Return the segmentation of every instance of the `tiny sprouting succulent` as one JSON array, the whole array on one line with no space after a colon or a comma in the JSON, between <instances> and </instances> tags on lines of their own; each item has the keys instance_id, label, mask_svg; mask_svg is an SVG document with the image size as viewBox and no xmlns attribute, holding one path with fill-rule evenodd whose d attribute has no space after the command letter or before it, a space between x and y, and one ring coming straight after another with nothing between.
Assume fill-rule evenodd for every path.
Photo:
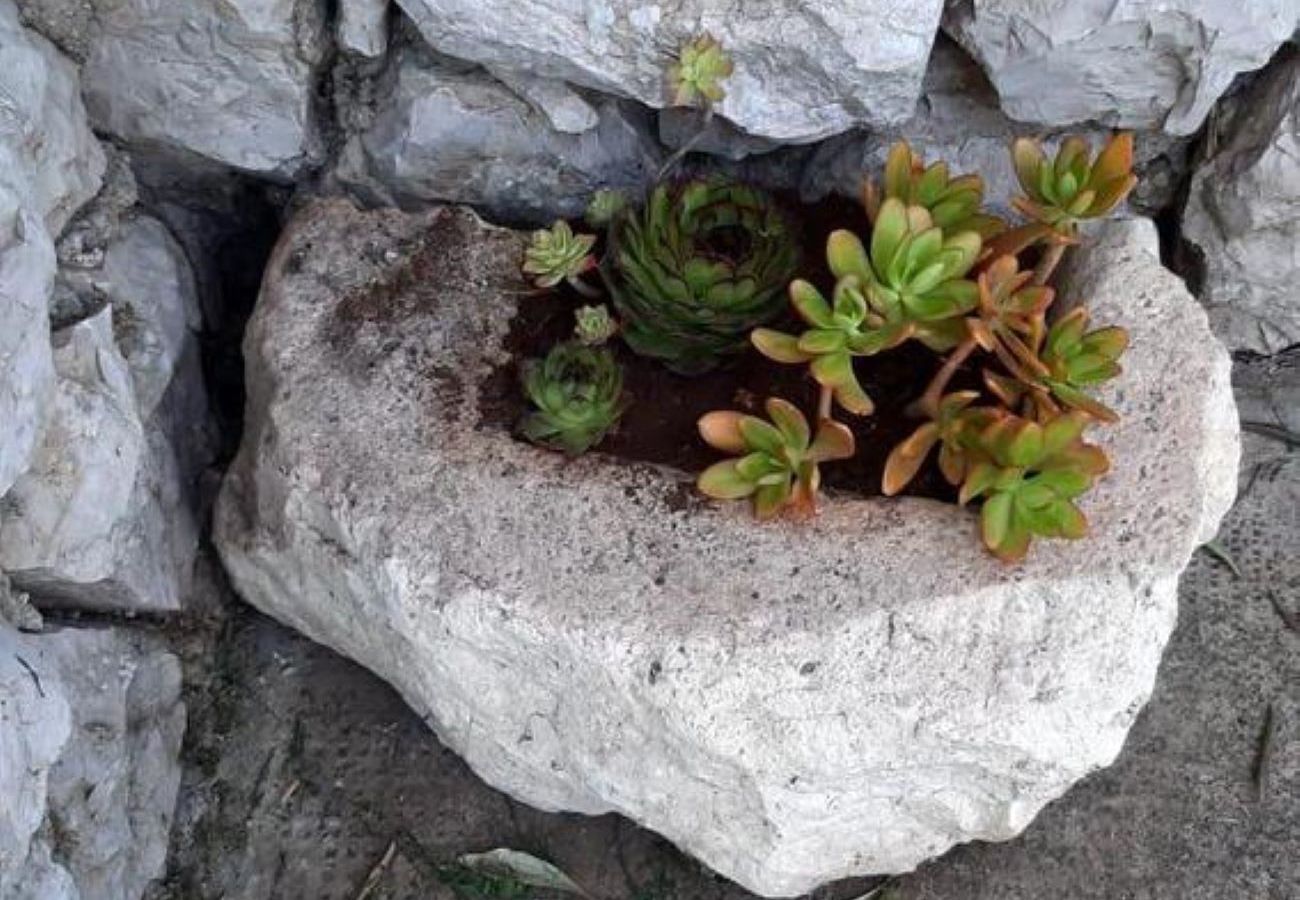
<instances>
[{"instance_id":1,"label":"tiny sprouting succulent","mask_svg":"<svg viewBox=\"0 0 1300 900\"><path fill-rule=\"evenodd\" d=\"M677 60L668 69L668 79L673 103L678 106L697 106L708 108L722 100L726 95L721 83L735 71L733 61L717 40L708 34L702 34L685 43L680 49Z\"/></svg>"},{"instance_id":2,"label":"tiny sprouting succulent","mask_svg":"<svg viewBox=\"0 0 1300 900\"><path fill-rule=\"evenodd\" d=\"M1138 181L1133 172L1133 137L1131 133L1121 133L1112 136L1093 160L1088 140L1080 136L1071 136L1062 141L1054 158L1049 160L1038 141L1022 137L1013 143L1012 154L1016 176L1026 196L1012 199L1013 205L1028 218L1048 225L1062 234L1071 235L1078 220L1097 218L1107 214L1130 193Z\"/></svg>"},{"instance_id":3,"label":"tiny sprouting succulent","mask_svg":"<svg viewBox=\"0 0 1300 900\"><path fill-rule=\"evenodd\" d=\"M618 332L619 326L604 304L584 306L575 309L575 324L574 335L577 340L585 345L594 346L606 343Z\"/></svg>"},{"instance_id":4,"label":"tiny sprouting succulent","mask_svg":"<svg viewBox=\"0 0 1300 900\"><path fill-rule=\"evenodd\" d=\"M543 446L577 455L598 444L618 421L629 402L623 390L623 372L609 348L588 346L575 342L566 342L554 346L543 360L529 359L523 365L521 373L524 392L536 409L524 417L519 430L526 439Z\"/></svg>"},{"instance_id":5,"label":"tiny sprouting succulent","mask_svg":"<svg viewBox=\"0 0 1300 900\"><path fill-rule=\"evenodd\" d=\"M673 186L661 185L654 190L643 210L619 217L611 231L611 250L605 273L614 305L622 320L624 340L635 353L660 360L677 373L692 375L713 369L727 356L745 350L749 331L772 320L783 311L783 292L798 263L798 248L788 221L770 197L762 191L726 181L695 181Z\"/></svg>"},{"instance_id":6,"label":"tiny sprouting succulent","mask_svg":"<svg viewBox=\"0 0 1300 900\"><path fill-rule=\"evenodd\" d=\"M883 201L890 198L898 199L906 206L921 206L929 212L935 225L950 234L973 230L986 240L1004 229L1006 225L1000 218L982 211L984 188L983 178L975 173L951 178L948 167L943 161L925 167L922 157L914 151L906 141L899 141L890 148L884 171L883 190L871 179L865 179L863 187L863 201L871 222L876 222Z\"/></svg>"},{"instance_id":7,"label":"tiny sprouting succulent","mask_svg":"<svg viewBox=\"0 0 1300 900\"><path fill-rule=\"evenodd\" d=\"M698 477L698 489L708 497L723 500L751 498L756 516L761 519L771 518L787 508L798 514L814 513L820 482L819 463L851 457L856 450L852 431L843 425L828 419L820 419L814 436L804 415L793 404L778 398L769 398L764 405L770 421L737 411L716 411L703 415L698 424L700 435L712 447L735 457L712 465Z\"/></svg>"},{"instance_id":8,"label":"tiny sprouting succulent","mask_svg":"<svg viewBox=\"0 0 1300 900\"><path fill-rule=\"evenodd\" d=\"M987 548L1008 563L1024 558L1033 536L1080 539L1087 531L1087 521L1073 501L1089 489L1096 477L1107 472L1110 463L1101 449L1080 439L1089 417L1079 412L1066 413L1042 425L1002 411L972 442L983 458L970 464L960 495L962 504L980 496L984 498L981 514L981 533Z\"/></svg>"},{"instance_id":9,"label":"tiny sprouting succulent","mask_svg":"<svg viewBox=\"0 0 1300 900\"><path fill-rule=\"evenodd\" d=\"M628 207L628 198L623 192L611 189L599 189L593 195L584 213L584 220L591 228L606 228Z\"/></svg>"},{"instance_id":10,"label":"tiny sprouting succulent","mask_svg":"<svg viewBox=\"0 0 1300 900\"><path fill-rule=\"evenodd\" d=\"M566 281L576 287L587 288L579 280L582 275L596 267L596 261L591 252L596 239L593 235L575 234L567 222L559 219L548 229L540 229L534 232L525 253L523 273L532 277L533 284L539 288L548 289Z\"/></svg>"}]
</instances>

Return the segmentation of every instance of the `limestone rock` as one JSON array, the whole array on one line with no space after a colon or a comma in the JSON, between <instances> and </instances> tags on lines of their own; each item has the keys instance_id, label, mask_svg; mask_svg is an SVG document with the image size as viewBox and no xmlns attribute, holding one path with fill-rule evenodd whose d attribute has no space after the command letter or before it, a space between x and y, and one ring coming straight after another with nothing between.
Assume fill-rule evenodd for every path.
<instances>
[{"instance_id":1,"label":"limestone rock","mask_svg":"<svg viewBox=\"0 0 1300 900\"><path fill-rule=\"evenodd\" d=\"M41 36L21 26L14 0L0 0L0 180L25 195L41 214L51 235L56 237L75 210L97 193L105 166L104 154L87 124L75 67Z\"/></svg>"},{"instance_id":2,"label":"limestone rock","mask_svg":"<svg viewBox=\"0 0 1300 900\"><path fill-rule=\"evenodd\" d=\"M648 125L636 110L612 100L604 100L597 109L599 125L579 135L556 132L546 117L502 84L476 68L438 58L418 46L391 53L388 70L382 77L376 115L367 130L348 141L337 177L366 198L406 206L442 201L475 204L509 220L539 222L582 212L593 190L602 187L639 187L654 176L659 152L646 133Z\"/></svg>"},{"instance_id":3,"label":"limestone rock","mask_svg":"<svg viewBox=\"0 0 1300 900\"><path fill-rule=\"evenodd\" d=\"M22 897L26 886L45 868L40 859L29 862L34 837L45 817L49 773L70 734L71 719L66 699L54 681L36 669L33 642L0 619L0 811L0 898Z\"/></svg>"},{"instance_id":4,"label":"limestone rock","mask_svg":"<svg viewBox=\"0 0 1300 900\"><path fill-rule=\"evenodd\" d=\"M1300 218L1300 51L1287 51L1248 91L1233 99L1221 129L1213 134L1213 152L1195 171L1183 216L1183 237L1198 249L1203 272L1201 299L1208 307L1212 323L1230 347L1272 353L1300 341Z\"/></svg>"},{"instance_id":5,"label":"limestone rock","mask_svg":"<svg viewBox=\"0 0 1300 900\"><path fill-rule=\"evenodd\" d=\"M859 124L883 125L904 120L911 113L942 7L941 0L900 4L887 0L865 0L852 4L823 0L773 0L752 11L718 0L691 0L666 6L634 0L560 4L505 0L397 0L427 40L438 51L500 69L514 69L635 99L657 108L669 100L664 76L681 44L706 31L721 41L736 63L718 112L751 134L786 141L808 141L832 135Z\"/></svg>"},{"instance_id":6,"label":"limestone rock","mask_svg":"<svg viewBox=\"0 0 1300 900\"><path fill-rule=\"evenodd\" d=\"M122 629L62 630L22 636L0 620L0 768L0 894L6 900L140 900L147 886L162 874L180 777L179 755L185 720L179 662L157 638Z\"/></svg>"},{"instance_id":7,"label":"limestone rock","mask_svg":"<svg viewBox=\"0 0 1300 900\"><path fill-rule=\"evenodd\" d=\"M1189 135L1196 131L1237 74L1260 68L1300 24L1300 0L1252 0L1246 4L1218 0L954 0L948 4L942 26L980 61L996 86L1007 114L1020 121L1060 126L1092 119L1113 127L1161 129L1173 135Z\"/></svg>"},{"instance_id":8,"label":"limestone rock","mask_svg":"<svg viewBox=\"0 0 1300 900\"><path fill-rule=\"evenodd\" d=\"M595 129L600 123L599 113L589 102L564 82L531 76L510 70L490 70L492 75L518 96L526 101L545 116L554 130L566 134L581 134Z\"/></svg>"},{"instance_id":9,"label":"limestone rock","mask_svg":"<svg viewBox=\"0 0 1300 900\"><path fill-rule=\"evenodd\" d=\"M1043 543L1023 566L1008 570L980 550L970 512L930 501L830 498L816 523L756 526L744 510L690 500L689 474L590 455L572 461L519 443L482 418L519 293L517 266L526 236L487 227L465 210L362 213L340 200L304 208L277 245L247 337L248 429L217 506L215 537L235 586L250 603L380 673L486 781L535 806L592 814L616 810L659 832L725 875L764 895L792 895L842 875L905 870L961 841L1009 839L1082 775L1113 760L1149 691L1176 613L1176 581L1196 545L1212 532L1233 498L1239 443L1226 354L1209 333L1204 313L1152 254L1150 223L1115 226L1073 263L1069 292L1090 297L1099 319L1132 329L1125 375L1106 398L1125 418L1100 436L1118 464L1085 505L1095 534L1084 542Z\"/></svg>"},{"instance_id":10,"label":"limestone rock","mask_svg":"<svg viewBox=\"0 0 1300 900\"><path fill-rule=\"evenodd\" d=\"M186 589L197 542L197 529L171 435L143 416L135 395L131 369L114 340L114 307L107 306L94 316L55 334L54 358L58 387L42 441L29 471L17 480L0 510L0 563L17 586L49 604L140 610L178 609ZM151 379L157 360L144 364Z\"/></svg>"},{"instance_id":11,"label":"limestone rock","mask_svg":"<svg viewBox=\"0 0 1300 900\"><path fill-rule=\"evenodd\" d=\"M137 900L152 881L163 875L170 829L181 773L179 759L186 714L181 699L181 666L158 638L116 629L69 629L37 637L38 656L56 665L72 710L72 735L49 775L49 810L61 834L59 858L76 883L81 900Z\"/></svg>"},{"instance_id":12,"label":"limestone rock","mask_svg":"<svg viewBox=\"0 0 1300 900\"><path fill-rule=\"evenodd\" d=\"M387 50L390 0L342 0L339 8L337 28L337 40L342 49L371 59L382 57Z\"/></svg>"},{"instance_id":13,"label":"limestone rock","mask_svg":"<svg viewBox=\"0 0 1300 900\"><path fill-rule=\"evenodd\" d=\"M189 151L246 171L273 176L291 176L319 161L324 153L313 109L316 76L327 46L323 0L195 0L181 4L151 0L126 0L97 7L96 26L83 69L86 103L95 126L133 144L156 145Z\"/></svg>"},{"instance_id":14,"label":"limestone rock","mask_svg":"<svg viewBox=\"0 0 1300 900\"><path fill-rule=\"evenodd\" d=\"M915 116L898 127L870 132L857 132L820 144L806 169L801 191L806 201L818 200L832 192L858 198L864 174L879 180L890 146L904 138L930 162L944 159L955 173L979 173L985 180L987 202L995 213L1020 221L1010 206L1010 199L1020 191L1008 152L1013 139L1022 136L1042 138L1050 145L1068 133L1085 135L1098 148L1110 131L1094 125L1063 129L1049 129L1014 121L999 106L997 94L979 68L958 46L941 37L935 45ZM1135 161L1140 180L1128 203L1140 212L1157 212L1173 201L1179 175L1184 171L1185 142L1157 132L1140 132L1135 137Z\"/></svg>"},{"instance_id":15,"label":"limestone rock","mask_svg":"<svg viewBox=\"0 0 1300 900\"><path fill-rule=\"evenodd\" d=\"M55 273L55 253L41 216L28 207L17 191L0 181L0 423L0 498L27 467L38 442L47 404L54 391L54 374L49 337L48 301Z\"/></svg>"}]
</instances>

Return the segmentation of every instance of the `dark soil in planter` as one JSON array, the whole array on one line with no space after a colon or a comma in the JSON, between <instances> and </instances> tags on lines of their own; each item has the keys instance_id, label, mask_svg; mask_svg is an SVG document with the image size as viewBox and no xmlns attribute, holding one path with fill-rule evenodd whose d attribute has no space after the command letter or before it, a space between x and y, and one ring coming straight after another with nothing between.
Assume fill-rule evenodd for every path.
<instances>
[{"instance_id":1,"label":"dark soil in planter","mask_svg":"<svg viewBox=\"0 0 1300 900\"><path fill-rule=\"evenodd\" d=\"M750 350L718 370L697 377L676 376L657 362L635 355L616 339L611 343L624 369L625 385L633 400L617 428L594 451L617 458L672 466L693 475L724 457L701 441L695 426L700 416L712 410L737 409L761 414L764 398L777 395L798 405L812 419L819 391L804 366L779 365ZM854 430L858 451L852 459L826 464L821 468L825 489L878 497L884 466L891 449L921 423L904 412L921 393L943 359L918 343L909 342L891 352L854 361L859 378L877 406L874 415L860 418L838 409L837 418ZM519 386L518 361L544 356L552 346L572 336L575 308L593 303L566 286L523 299L506 344L515 361L496 372L484 389L484 425L511 430L530 407ZM826 238L836 228L849 228L865 236L869 231L869 222L858 203L838 198L812 206L794 207L804 244L800 275L814 282L826 295L834 281L823 258ZM947 484L932 458L904 493L955 502L956 489ZM977 361L964 367L951 382L950 390L979 386ZM772 326L795 333L802 329L792 312Z\"/></svg>"}]
</instances>

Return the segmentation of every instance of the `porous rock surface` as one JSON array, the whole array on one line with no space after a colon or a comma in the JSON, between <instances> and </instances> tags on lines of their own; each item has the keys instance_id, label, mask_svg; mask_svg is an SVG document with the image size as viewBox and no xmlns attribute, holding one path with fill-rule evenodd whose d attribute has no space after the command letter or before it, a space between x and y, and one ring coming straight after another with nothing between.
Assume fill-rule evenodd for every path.
<instances>
[{"instance_id":1,"label":"porous rock surface","mask_svg":"<svg viewBox=\"0 0 1300 900\"><path fill-rule=\"evenodd\" d=\"M942 0L864 0L850 5L832 0L771 0L751 8L715 0L692 0L671 4L621 0L558 4L510 0L397 0L431 45L445 54L503 69L515 69L635 99L658 108L670 99L665 75L680 46L700 33L710 33L721 42L736 64L718 112L754 135L792 141L815 140L861 124L897 123L911 114L942 7Z\"/></svg>"},{"instance_id":2,"label":"porous rock surface","mask_svg":"<svg viewBox=\"0 0 1300 900\"><path fill-rule=\"evenodd\" d=\"M1207 144L1212 150L1194 173L1182 219L1182 236L1197 249L1203 276L1200 295L1218 332L1230 347L1272 354L1300 341L1300 159L1300 52L1291 47L1248 90L1230 100L1221 124Z\"/></svg>"},{"instance_id":3,"label":"porous rock surface","mask_svg":"<svg viewBox=\"0 0 1300 900\"><path fill-rule=\"evenodd\" d=\"M956 0L946 6L942 26L982 63L997 88L1007 115L1023 121L1060 126L1092 119L1112 127L1160 129L1177 136L1195 132L1236 75L1260 68L1300 25L1300 0L1252 0L1243 3L1214 0Z\"/></svg>"},{"instance_id":4,"label":"porous rock surface","mask_svg":"<svg viewBox=\"0 0 1300 900\"><path fill-rule=\"evenodd\" d=\"M7 802L0 814L0 896L8 900L138 900L150 883L162 874L180 777L179 756L185 721L179 662L156 637L119 628L51 629L39 634L22 634L0 619L0 794Z\"/></svg>"},{"instance_id":5,"label":"porous rock surface","mask_svg":"<svg viewBox=\"0 0 1300 900\"><path fill-rule=\"evenodd\" d=\"M1125 375L1108 398L1126 418L1101 436L1117 467L1085 505L1095 533L1084 543L1043 543L1026 564L1010 570L981 552L970 512L927 501L830 498L816 523L755 525L744 510L692 501L688 474L589 455L573 461L532 448L481 422L483 384L506 358L501 346L520 291L517 268L525 236L485 226L466 210L362 213L340 200L303 209L277 245L245 343L249 373L248 431L218 503L214 535L237 590L256 606L380 673L487 782L541 808L623 813L663 834L717 870L764 895L792 895L842 875L905 870L963 840L1010 838L1082 775L1113 760L1149 691L1176 613L1176 579L1196 545L1211 536L1233 497L1239 443L1226 354L1210 335L1203 312L1153 256L1154 232L1147 222L1116 226L1075 262L1072 288L1090 297L1100 319L1130 327L1134 340Z\"/></svg>"},{"instance_id":6,"label":"porous rock surface","mask_svg":"<svg viewBox=\"0 0 1300 900\"><path fill-rule=\"evenodd\" d=\"M477 67L440 57L417 45L395 50L377 84L373 120L347 142L336 174L340 181L368 200L410 207L439 201L476 204L512 221L548 222L557 215L580 215L593 191L602 187L639 189L655 176L660 153L649 137L644 115L629 104L606 98L587 110L597 121L585 130L573 123L574 109L552 107L552 116L561 116L567 131L556 130L552 119L536 109L537 90L529 90L533 103ZM569 100L585 101L566 89Z\"/></svg>"}]
</instances>

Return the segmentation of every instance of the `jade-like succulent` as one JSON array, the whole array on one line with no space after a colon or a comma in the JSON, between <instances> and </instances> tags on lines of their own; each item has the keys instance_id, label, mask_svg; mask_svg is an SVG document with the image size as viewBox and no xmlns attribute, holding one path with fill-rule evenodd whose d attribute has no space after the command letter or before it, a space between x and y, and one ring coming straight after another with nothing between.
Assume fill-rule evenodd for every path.
<instances>
[{"instance_id":1,"label":"jade-like succulent","mask_svg":"<svg viewBox=\"0 0 1300 900\"><path fill-rule=\"evenodd\" d=\"M811 284L800 279L790 284L791 305L811 328L798 337L765 328L757 329L750 338L763 355L782 363L811 363L810 372L840 406L857 415L869 415L875 406L853 372L852 357L874 355L915 337L933 349L950 349L965 334L961 316L978 303L977 284L963 278L979 256L980 236L968 231L947 238L921 206L906 207L892 196L881 205L873 232L870 254L857 236L843 229L832 233L827 242L827 261L837 280L832 304Z\"/></svg>"},{"instance_id":2,"label":"jade-like succulent","mask_svg":"<svg viewBox=\"0 0 1300 900\"><path fill-rule=\"evenodd\" d=\"M520 433L533 443L577 455L598 444L618 421L629 402L623 391L623 376L621 368L608 348L587 346L574 342L565 342L554 346L543 360L526 360L521 371L524 391L535 408L520 423Z\"/></svg>"},{"instance_id":3,"label":"jade-like succulent","mask_svg":"<svg viewBox=\"0 0 1300 900\"><path fill-rule=\"evenodd\" d=\"M972 450L972 438L988 426L998 413L995 408L971 406L980 397L977 391L961 391L944 396L938 404L933 418L920 426L907 438L894 447L887 459L882 481L882 492L888 496L895 495L911 482L934 447L939 445L938 464L946 480L954 486L961 484L973 461L981 456Z\"/></svg>"},{"instance_id":4,"label":"jade-like succulent","mask_svg":"<svg viewBox=\"0 0 1300 900\"><path fill-rule=\"evenodd\" d=\"M698 106L708 108L722 100L726 95L721 83L732 74L734 67L732 60L717 40L708 34L703 34L685 43L679 52L677 61L669 67L668 77L673 103L678 106Z\"/></svg>"},{"instance_id":5,"label":"jade-like succulent","mask_svg":"<svg viewBox=\"0 0 1300 900\"><path fill-rule=\"evenodd\" d=\"M619 326L616 320L611 316L607 307L603 304L592 306L583 306L575 309L575 323L574 336L580 343L590 346L604 344L618 332Z\"/></svg>"},{"instance_id":6,"label":"jade-like succulent","mask_svg":"<svg viewBox=\"0 0 1300 900\"><path fill-rule=\"evenodd\" d=\"M623 321L625 342L636 353L661 360L671 369L682 374L698 374L718 366L725 356L744 350L749 331L779 316L783 305L782 293L798 264L797 242L786 219L767 194L746 186L722 181L695 181L672 187L663 184L654 190L644 210L620 217L611 231L612 249L606 275L614 305Z\"/></svg>"},{"instance_id":7,"label":"jade-like succulent","mask_svg":"<svg viewBox=\"0 0 1300 900\"><path fill-rule=\"evenodd\" d=\"M801 514L813 513L820 482L819 463L851 457L856 449L852 432L842 424L826 419L819 421L815 438L805 417L793 404L778 398L769 398L764 405L771 421L736 411L717 411L706 414L698 422L701 437L714 448L736 457L712 465L699 476L698 489L713 499L730 500L751 498L756 516L761 519L771 518L787 508Z\"/></svg>"},{"instance_id":8,"label":"jade-like succulent","mask_svg":"<svg viewBox=\"0 0 1300 900\"><path fill-rule=\"evenodd\" d=\"M535 287L546 289L552 288L565 280L585 294L590 289L579 280L582 275L596 267L595 257L591 254L596 238L592 235L575 234L567 222L559 219L548 229L540 229L534 232L525 254L523 273L531 276Z\"/></svg>"},{"instance_id":9,"label":"jade-like succulent","mask_svg":"<svg viewBox=\"0 0 1300 900\"><path fill-rule=\"evenodd\" d=\"M610 225L628 206L628 199L623 192L611 189L599 189L593 195L589 202L584 214L584 219L589 226L595 228L604 228Z\"/></svg>"},{"instance_id":10,"label":"jade-like succulent","mask_svg":"<svg viewBox=\"0 0 1300 900\"><path fill-rule=\"evenodd\" d=\"M1112 136L1093 160L1088 140L1080 136L1072 136L1063 140L1054 159L1048 159L1038 141L1021 137L1012 144L1012 156L1017 177L1026 196L1012 199L1013 205L1031 219L1051 226L1060 233L1070 234L1078 220L1097 218L1108 213L1129 194L1138 181L1133 172L1133 138L1131 133L1121 133Z\"/></svg>"},{"instance_id":11,"label":"jade-like succulent","mask_svg":"<svg viewBox=\"0 0 1300 900\"><path fill-rule=\"evenodd\" d=\"M971 464L959 497L962 504L981 496L985 498L981 512L981 530L985 546L1005 562L1023 559L1033 537L1081 538L1087 531L1087 521L1073 501L1090 488L1095 477L1107 472L1110 463L1101 449L1080 440L1089 418L1079 413L1068 413L1042 424L1003 412L973 442L985 459Z\"/></svg>"},{"instance_id":12,"label":"jade-like succulent","mask_svg":"<svg viewBox=\"0 0 1300 900\"><path fill-rule=\"evenodd\" d=\"M1116 377L1122 371L1117 361L1129 344L1125 329L1115 326L1088 331L1089 313L1084 307L1077 307L1053 325L1047 335L1041 358L1048 371L1040 377L1055 397L1068 406L1082 410L1102 420L1113 422L1118 418L1114 412L1086 393L1086 389Z\"/></svg>"},{"instance_id":13,"label":"jade-like succulent","mask_svg":"<svg viewBox=\"0 0 1300 900\"><path fill-rule=\"evenodd\" d=\"M893 198L900 200L905 206L921 206L929 212L935 225L949 234L972 230L986 240L1003 230L1006 224L998 217L982 212L984 185L981 175L972 174L951 178L946 163L938 162L926 167L921 156L914 151L906 141L899 141L890 148L884 171L883 192L870 178L864 182L863 201L870 220L875 223L883 200Z\"/></svg>"},{"instance_id":14,"label":"jade-like succulent","mask_svg":"<svg viewBox=\"0 0 1300 900\"><path fill-rule=\"evenodd\" d=\"M875 405L857 378L851 361L856 356L869 356L898 345L912 335L915 325L904 318L900 307L888 307L882 312L871 309L863 293L861 281L854 275L838 279L831 304L809 281L797 280L791 283L789 293L792 304L809 329L796 336L765 328L755 329L750 340L762 354L775 361L790 364L810 363L810 373L821 386L831 391L835 402L855 415L870 415Z\"/></svg>"}]
</instances>

